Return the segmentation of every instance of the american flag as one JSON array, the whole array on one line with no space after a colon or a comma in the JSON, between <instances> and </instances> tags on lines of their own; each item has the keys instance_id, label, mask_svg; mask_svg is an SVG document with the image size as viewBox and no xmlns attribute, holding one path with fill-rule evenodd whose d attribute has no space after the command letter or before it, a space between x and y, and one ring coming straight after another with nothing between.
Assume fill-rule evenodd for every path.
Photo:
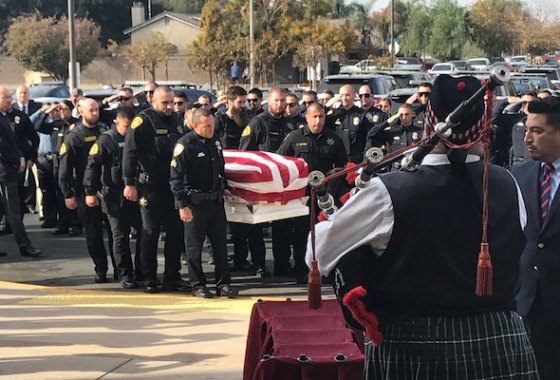
<instances>
[{"instance_id":1,"label":"american flag","mask_svg":"<svg viewBox=\"0 0 560 380\"><path fill-rule=\"evenodd\" d=\"M274 202L287 203L298 198L304 197L307 185L308 167L306 163L300 159L267 152L253 151L224 150L225 172L231 194L251 203Z\"/></svg>"}]
</instances>

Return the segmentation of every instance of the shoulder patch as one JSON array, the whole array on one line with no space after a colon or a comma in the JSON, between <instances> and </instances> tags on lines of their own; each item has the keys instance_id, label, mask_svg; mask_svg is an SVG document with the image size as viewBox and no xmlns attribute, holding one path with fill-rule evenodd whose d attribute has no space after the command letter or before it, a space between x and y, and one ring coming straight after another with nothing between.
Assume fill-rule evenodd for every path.
<instances>
[{"instance_id":1,"label":"shoulder patch","mask_svg":"<svg viewBox=\"0 0 560 380\"><path fill-rule=\"evenodd\" d=\"M143 119L139 116L137 116L132 120L131 125L131 129L134 129L138 127L143 123Z\"/></svg>"},{"instance_id":2,"label":"shoulder patch","mask_svg":"<svg viewBox=\"0 0 560 380\"><path fill-rule=\"evenodd\" d=\"M91 146L89 153L90 156L94 156L98 154L99 151L99 147L97 143L96 143Z\"/></svg>"},{"instance_id":3,"label":"shoulder patch","mask_svg":"<svg viewBox=\"0 0 560 380\"><path fill-rule=\"evenodd\" d=\"M332 109L330 109L327 113L328 117L329 116L334 114L334 110Z\"/></svg>"},{"instance_id":4,"label":"shoulder patch","mask_svg":"<svg viewBox=\"0 0 560 380\"><path fill-rule=\"evenodd\" d=\"M67 151L66 144L64 143L62 143L60 148L59 153L60 156L64 155Z\"/></svg>"},{"instance_id":5,"label":"shoulder patch","mask_svg":"<svg viewBox=\"0 0 560 380\"><path fill-rule=\"evenodd\" d=\"M175 146L173 153L173 157L177 157L183 152L185 148L183 144L179 143L178 142Z\"/></svg>"},{"instance_id":6,"label":"shoulder patch","mask_svg":"<svg viewBox=\"0 0 560 380\"><path fill-rule=\"evenodd\" d=\"M177 167L177 163L176 159L172 159L170 165L172 168L176 168Z\"/></svg>"},{"instance_id":7,"label":"shoulder patch","mask_svg":"<svg viewBox=\"0 0 560 380\"><path fill-rule=\"evenodd\" d=\"M241 135L241 137L246 137L250 135L251 133L251 128L248 124L243 131Z\"/></svg>"}]
</instances>

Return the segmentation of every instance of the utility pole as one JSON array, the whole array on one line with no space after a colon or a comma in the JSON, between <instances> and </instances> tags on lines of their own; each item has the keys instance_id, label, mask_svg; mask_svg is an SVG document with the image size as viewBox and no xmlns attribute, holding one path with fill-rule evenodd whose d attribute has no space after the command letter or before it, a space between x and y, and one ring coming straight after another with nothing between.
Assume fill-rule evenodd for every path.
<instances>
[{"instance_id":1,"label":"utility pole","mask_svg":"<svg viewBox=\"0 0 560 380\"><path fill-rule=\"evenodd\" d=\"M249 0L249 16L250 38L250 67L249 71L250 79L250 84L251 88L255 88L255 76L254 53L254 36L253 13L253 0Z\"/></svg>"},{"instance_id":2,"label":"utility pole","mask_svg":"<svg viewBox=\"0 0 560 380\"><path fill-rule=\"evenodd\" d=\"M395 51L394 30L394 0L391 0L391 27L390 25L391 31L391 49L390 47L391 55L391 66L395 66Z\"/></svg>"},{"instance_id":3,"label":"utility pole","mask_svg":"<svg viewBox=\"0 0 560 380\"><path fill-rule=\"evenodd\" d=\"M71 90L78 87L78 77L76 61L75 44L75 33L74 4L74 0L67 0L68 12L69 39L69 86Z\"/></svg>"},{"instance_id":4,"label":"utility pole","mask_svg":"<svg viewBox=\"0 0 560 380\"><path fill-rule=\"evenodd\" d=\"M151 19L152 17L152 4L151 0L148 0L148 19Z\"/></svg>"}]
</instances>

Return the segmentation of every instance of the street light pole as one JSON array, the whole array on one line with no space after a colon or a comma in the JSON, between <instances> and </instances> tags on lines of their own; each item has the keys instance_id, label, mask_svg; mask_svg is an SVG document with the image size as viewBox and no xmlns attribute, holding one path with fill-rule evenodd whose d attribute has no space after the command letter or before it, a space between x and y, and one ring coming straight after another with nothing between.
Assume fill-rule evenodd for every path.
<instances>
[{"instance_id":1,"label":"street light pole","mask_svg":"<svg viewBox=\"0 0 560 380\"><path fill-rule=\"evenodd\" d=\"M391 0L391 49L391 65L394 66L395 64L395 52L394 33L394 0Z\"/></svg>"},{"instance_id":2,"label":"street light pole","mask_svg":"<svg viewBox=\"0 0 560 380\"><path fill-rule=\"evenodd\" d=\"M69 38L69 86L71 90L78 87L78 82L76 66L75 40L74 13L74 0L68 0L67 4L68 8L68 16Z\"/></svg>"},{"instance_id":3,"label":"street light pole","mask_svg":"<svg viewBox=\"0 0 560 380\"><path fill-rule=\"evenodd\" d=\"M255 78L254 55L254 36L253 13L253 0L249 0L249 17L250 39L250 70L249 68L250 84L251 88L255 88Z\"/></svg>"}]
</instances>

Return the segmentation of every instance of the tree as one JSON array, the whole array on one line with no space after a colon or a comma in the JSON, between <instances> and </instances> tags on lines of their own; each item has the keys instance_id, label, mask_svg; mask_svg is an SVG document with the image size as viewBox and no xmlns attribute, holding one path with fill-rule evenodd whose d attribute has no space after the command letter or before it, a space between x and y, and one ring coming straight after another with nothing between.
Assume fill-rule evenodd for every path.
<instances>
[{"instance_id":1,"label":"tree","mask_svg":"<svg viewBox=\"0 0 560 380\"><path fill-rule=\"evenodd\" d=\"M428 41L427 49L431 55L438 59L444 60L457 59L461 58L463 47L468 40L467 27L466 20L467 16L466 9L457 5L456 0L436 0L431 10L432 17L430 38Z\"/></svg>"},{"instance_id":2,"label":"tree","mask_svg":"<svg viewBox=\"0 0 560 380\"><path fill-rule=\"evenodd\" d=\"M42 18L37 14L19 17L12 22L8 29L5 45L9 54L13 56L21 65L30 70L46 72L56 80L66 81L68 77L69 44L68 39L68 22L66 17L56 18L52 17ZM75 22L76 36L76 58L83 69L98 55L99 43L100 28L90 20L77 18Z\"/></svg>"},{"instance_id":3,"label":"tree","mask_svg":"<svg viewBox=\"0 0 560 380\"><path fill-rule=\"evenodd\" d=\"M142 68L142 79L146 79L146 69L151 76L151 80L156 80L156 70L160 63L165 61L166 62L170 54L176 53L177 49L175 45L169 43L161 33L155 33L150 39L144 42L127 48L124 53L125 57L132 61Z\"/></svg>"},{"instance_id":4,"label":"tree","mask_svg":"<svg viewBox=\"0 0 560 380\"><path fill-rule=\"evenodd\" d=\"M472 7L470 15L470 22L472 26L474 40L481 49L483 49L488 56L499 56L504 52L511 52L518 44L519 37L518 22L518 16L523 9L523 4L518 0L477 0Z\"/></svg>"},{"instance_id":5,"label":"tree","mask_svg":"<svg viewBox=\"0 0 560 380\"><path fill-rule=\"evenodd\" d=\"M431 10L423 4L419 3L417 4L412 4L409 6L408 17L406 21L406 26L404 32L399 36L400 48L401 52L406 55L422 55L428 52L428 45L431 35L431 27L432 21Z\"/></svg>"}]
</instances>

